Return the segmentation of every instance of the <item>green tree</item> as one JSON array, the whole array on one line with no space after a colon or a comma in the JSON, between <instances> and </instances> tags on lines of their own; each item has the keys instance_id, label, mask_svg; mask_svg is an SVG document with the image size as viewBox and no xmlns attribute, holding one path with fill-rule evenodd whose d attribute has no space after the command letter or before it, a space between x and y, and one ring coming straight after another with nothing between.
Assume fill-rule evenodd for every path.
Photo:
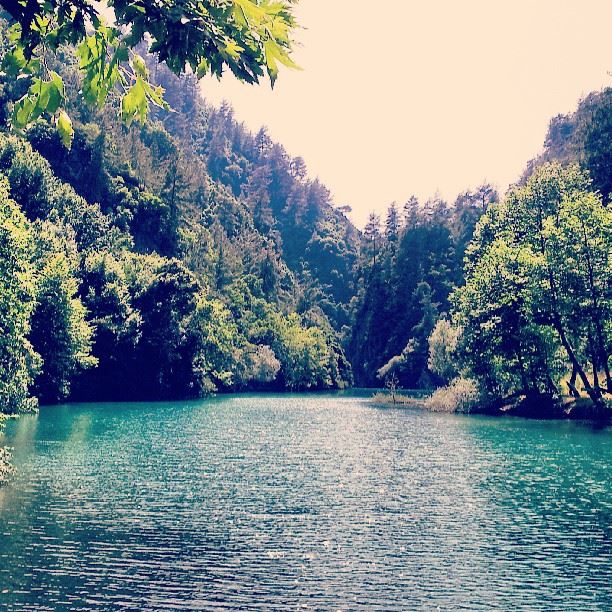
<instances>
[{"instance_id":1,"label":"green tree","mask_svg":"<svg viewBox=\"0 0 612 612\"><path fill-rule=\"evenodd\" d=\"M549 328L539 326L535 319L534 296L533 291L536 274L536 262L529 250L509 245L502 237L494 239L479 255L468 249L468 265L465 284L452 295L456 320L463 330L459 351L474 377L481 381L483 387L491 396L502 397L520 391L531 393L543 392L549 389L550 375L562 373L553 367L559 346Z\"/></svg>"},{"instance_id":2,"label":"green tree","mask_svg":"<svg viewBox=\"0 0 612 612\"><path fill-rule=\"evenodd\" d=\"M366 246L366 251L371 260L372 264L376 265L376 258L381 248L382 238L380 223L380 218L381 217L372 212L369 216L368 221L364 229L364 235Z\"/></svg>"},{"instance_id":3,"label":"green tree","mask_svg":"<svg viewBox=\"0 0 612 612\"><path fill-rule=\"evenodd\" d=\"M93 329L86 319L86 311L78 294L78 281L76 275L78 257L74 240L66 229L47 222L39 222L36 226L36 246L35 253L38 271L38 283L35 309L32 313L30 339L34 348L42 358L43 366L35 380L34 392L42 402L58 402L68 397L72 380L79 371L96 365L97 361L91 354Z\"/></svg>"},{"instance_id":4,"label":"green tree","mask_svg":"<svg viewBox=\"0 0 612 612\"><path fill-rule=\"evenodd\" d=\"M333 377L334 371L334 357L327 342L323 331L319 328L312 326L304 327L298 314L294 313L287 316L277 316L274 331L275 338L272 347L274 352L281 364L281 372L287 389L323 389L333 387L336 382Z\"/></svg>"},{"instance_id":5,"label":"green tree","mask_svg":"<svg viewBox=\"0 0 612 612\"><path fill-rule=\"evenodd\" d=\"M30 331L30 318L35 305L36 292L35 271L32 260L33 242L30 226L14 201L10 199L7 181L3 178L0 182L0 377L0 412L12 413L35 409L36 399L31 396L30 391L31 384L40 364L40 359L34 351L28 338Z\"/></svg>"},{"instance_id":6,"label":"green tree","mask_svg":"<svg viewBox=\"0 0 612 612\"><path fill-rule=\"evenodd\" d=\"M13 469L10 463L11 455L9 451L6 448L0 447L0 486L6 483L9 477L13 473ZM7 418L0 413L0 434L2 434L4 427L4 419Z\"/></svg>"},{"instance_id":7,"label":"green tree","mask_svg":"<svg viewBox=\"0 0 612 612\"><path fill-rule=\"evenodd\" d=\"M394 242L398 240L401 224L397 205L394 201L388 208L387 213L385 227L385 237L388 242Z\"/></svg>"},{"instance_id":8,"label":"green tree","mask_svg":"<svg viewBox=\"0 0 612 612\"><path fill-rule=\"evenodd\" d=\"M404 229L408 230L415 228L418 222L420 205L418 199L413 195L406 201L403 207L403 221Z\"/></svg>"},{"instance_id":9,"label":"green tree","mask_svg":"<svg viewBox=\"0 0 612 612\"><path fill-rule=\"evenodd\" d=\"M466 283L454 296L457 318L464 331L465 353L475 375L483 378L489 390L497 393L521 390L527 392L554 392L559 390L559 380L566 370L571 373L570 390L576 394L575 381L579 380L594 403L602 404L602 391L598 375L602 370L609 386L610 327L610 264L611 248L610 213L599 196L589 192L590 181L575 165L565 169L557 163L539 167L523 187L512 189L501 204L491 206L480 222L466 258Z\"/></svg>"},{"instance_id":10,"label":"green tree","mask_svg":"<svg viewBox=\"0 0 612 612\"><path fill-rule=\"evenodd\" d=\"M242 354L240 345L243 341L230 312L221 301L200 295L197 302L195 311L189 325L189 333L193 347L192 361L193 383L193 394L198 395L223 389L227 389L238 383L236 359Z\"/></svg>"},{"instance_id":11,"label":"green tree","mask_svg":"<svg viewBox=\"0 0 612 612\"><path fill-rule=\"evenodd\" d=\"M128 265L121 254L113 254L106 252L91 252L86 255L81 267L81 284L80 293L84 304L88 312L90 324L95 328L92 352L98 362L97 366L80 373L73 386L73 397L79 400L94 401L128 399L138 398L137 379L138 364L136 357L136 349L141 336L142 316L134 306L126 269Z\"/></svg>"},{"instance_id":12,"label":"green tree","mask_svg":"<svg viewBox=\"0 0 612 612\"><path fill-rule=\"evenodd\" d=\"M427 370L429 346L429 338L434 328L438 314L437 305L432 302L432 291L428 283L423 281L419 283L414 293L414 299L419 304L421 315L420 321L412 328L408 342L400 354L393 357L377 371L378 379L386 380L394 376L398 377L398 382L405 380L415 382L420 387L431 387L431 382Z\"/></svg>"},{"instance_id":13,"label":"green tree","mask_svg":"<svg viewBox=\"0 0 612 612\"><path fill-rule=\"evenodd\" d=\"M73 227L78 247L82 249L111 247L122 241L116 229L111 227L111 220L102 213L98 205L87 202L75 192L71 186L58 180L52 171L48 161L32 149L31 145L18 137L0 134L0 172L8 179L11 197L17 202L29 220L59 219L63 224Z\"/></svg>"},{"instance_id":14,"label":"green tree","mask_svg":"<svg viewBox=\"0 0 612 612\"><path fill-rule=\"evenodd\" d=\"M582 350L591 365L594 390L600 388L599 374L603 374L606 390L612 394L612 379L610 371L610 356L612 352L612 330L610 313L612 309L612 270L611 266L612 242L612 213L603 205L599 196L589 193L581 193L563 202L556 218L547 220L545 231L549 243L548 256L552 270L562 271L557 282L561 296L562 307L573 335L587 338Z\"/></svg>"},{"instance_id":15,"label":"green tree","mask_svg":"<svg viewBox=\"0 0 612 612\"><path fill-rule=\"evenodd\" d=\"M454 326L447 318L441 317L437 322L428 340L429 349L428 366L429 370L441 378L443 382L448 383L460 374L460 367L459 358L457 351L462 331L459 327Z\"/></svg>"},{"instance_id":16,"label":"green tree","mask_svg":"<svg viewBox=\"0 0 612 612\"><path fill-rule=\"evenodd\" d=\"M197 390L192 391L192 364L196 349L192 339L186 333L197 307L201 287L195 276L177 260L167 260L156 255L138 256L133 255L125 259L126 276L132 297L132 304L142 317L134 365L142 388L141 392L152 398L186 397L191 393L198 395Z\"/></svg>"}]
</instances>

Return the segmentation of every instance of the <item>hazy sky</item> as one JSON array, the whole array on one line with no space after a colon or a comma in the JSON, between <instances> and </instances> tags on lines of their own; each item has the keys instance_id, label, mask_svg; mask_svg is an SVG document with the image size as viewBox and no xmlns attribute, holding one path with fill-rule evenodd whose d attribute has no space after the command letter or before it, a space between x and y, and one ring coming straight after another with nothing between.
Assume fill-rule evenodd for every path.
<instances>
[{"instance_id":1,"label":"hazy sky","mask_svg":"<svg viewBox=\"0 0 612 612\"><path fill-rule=\"evenodd\" d=\"M391 201L403 202L413 193L423 199L437 191L450 200L462 190L488 180L504 189L519 176L526 162L540 151L550 117L572 110L581 96L612 82L612 0L387 0L383 2L359 0L302 0L296 13L302 26L296 58L304 72L283 71L273 92L268 84L257 86L242 85L227 75L220 83L207 78L202 85L205 96L216 104L226 98L235 106L237 118L254 130L266 124L272 137L282 143L291 154L303 156L313 177L317 176L331 189L336 204L351 204L353 221L362 226L370 211L382 212Z\"/></svg>"}]
</instances>

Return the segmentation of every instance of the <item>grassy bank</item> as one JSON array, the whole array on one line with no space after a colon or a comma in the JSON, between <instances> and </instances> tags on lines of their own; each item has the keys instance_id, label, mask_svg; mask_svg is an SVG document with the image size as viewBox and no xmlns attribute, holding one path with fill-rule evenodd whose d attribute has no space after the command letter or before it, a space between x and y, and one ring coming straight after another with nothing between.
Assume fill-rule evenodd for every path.
<instances>
[{"instance_id":1,"label":"grassy bank","mask_svg":"<svg viewBox=\"0 0 612 612\"><path fill-rule=\"evenodd\" d=\"M535 395L529 396L521 394L508 398L487 401L475 399L473 389L466 385L442 387L425 397L412 397L402 393L378 392L371 399L373 403L401 407L412 407L437 412L472 414L482 414L494 416L516 416L525 418L612 421L612 405L609 401L606 408L597 408L588 398L575 398L568 396L555 397L550 395Z\"/></svg>"}]
</instances>

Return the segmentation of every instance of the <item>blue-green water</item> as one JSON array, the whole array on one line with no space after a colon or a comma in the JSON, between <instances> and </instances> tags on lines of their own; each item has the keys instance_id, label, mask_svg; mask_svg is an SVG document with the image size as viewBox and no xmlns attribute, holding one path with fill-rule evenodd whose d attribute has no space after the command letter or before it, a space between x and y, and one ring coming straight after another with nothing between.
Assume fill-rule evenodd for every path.
<instances>
[{"instance_id":1,"label":"blue-green water","mask_svg":"<svg viewBox=\"0 0 612 612\"><path fill-rule=\"evenodd\" d=\"M50 408L8 424L4 443L15 446L16 481L0 492L0 610L202 610L228 608L270 610L612 610L612 432L579 424L439 415L413 410L381 409L350 395L233 396L190 403L80 405Z\"/></svg>"}]
</instances>

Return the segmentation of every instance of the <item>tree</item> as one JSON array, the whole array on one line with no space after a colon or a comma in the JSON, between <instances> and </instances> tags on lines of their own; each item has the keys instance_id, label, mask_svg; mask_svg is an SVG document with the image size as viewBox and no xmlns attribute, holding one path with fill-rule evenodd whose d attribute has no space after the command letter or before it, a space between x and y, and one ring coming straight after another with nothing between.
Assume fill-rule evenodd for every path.
<instances>
[{"instance_id":1,"label":"tree","mask_svg":"<svg viewBox=\"0 0 612 612\"><path fill-rule=\"evenodd\" d=\"M418 199L413 194L406 202L403 207L404 227L406 229L412 229L416 226L418 222L419 212L420 207Z\"/></svg>"},{"instance_id":2,"label":"tree","mask_svg":"<svg viewBox=\"0 0 612 612\"><path fill-rule=\"evenodd\" d=\"M429 350L428 366L429 370L440 377L444 383L448 383L460 374L459 356L457 354L457 350L462 331L459 327L453 326L448 319L443 317L438 320L428 340Z\"/></svg>"},{"instance_id":3,"label":"tree","mask_svg":"<svg viewBox=\"0 0 612 612\"><path fill-rule=\"evenodd\" d=\"M93 329L86 320L86 312L78 294L77 266L79 262L75 243L70 231L63 227L54 225L49 222L36 222L36 248L35 253L38 271L37 303L31 319L30 339L35 350L42 357L43 367L35 379L34 392L41 401L48 403L64 400L69 396L72 380L79 371L96 365L97 361L91 354Z\"/></svg>"},{"instance_id":4,"label":"tree","mask_svg":"<svg viewBox=\"0 0 612 612\"><path fill-rule=\"evenodd\" d=\"M399 214L398 212L397 205L394 201L388 208L385 226L385 237L387 241L391 242L395 242L398 238L401 225L400 224Z\"/></svg>"},{"instance_id":5,"label":"tree","mask_svg":"<svg viewBox=\"0 0 612 612\"><path fill-rule=\"evenodd\" d=\"M472 237L477 223L480 218L487 210L490 204L498 201L498 194L494 187L489 184L485 183L474 190L467 190L458 195L455 201L451 228L456 241L458 258L462 259L468 244Z\"/></svg>"},{"instance_id":6,"label":"tree","mask_svg":"<svg viewBox=\"0 0 612 612\"><path fill-rule=\"evenodd\" d=\"M399 382L407 381L415 386L430 387L427 369L429 345L428 341L436 322L438 314L437 305L432 302L432 291L428 283L423 281L419 283L414 293L414 299L418 304L422 313L420 321L412 328L409 339L401 354L393 357L377 371L378 378L387 380L389 376L397 376Z\"/></svg>"},{"instance_id":7,"label":"tree","mask_svg":"<svg viewBox=\"0 0 612 612\"><path fill-rule=\"evenodd\" d=\"M123 260L119 254L114 255L107 252L92 252L85 256L81 268L81 281L80 294L89 316L89 322L95 329L92 352L98 363L96 367L81 372L72 386L72 397L79 400L94 401L137 398L137 370L136 351L141 335L142 315L134 306L127 271L129 263Z\"/></svg>"},{"instance_id":8,"label":"tree","mask_svg":"<svg viewBox=\"0 0 612 612\"><path fill-rule=\"evenodd\" d=\"M610 326L610 313L612 309L612 270L610 264L612 255L612 215L597 196L591 193L578 195L562 203L557 219L546 226L546 234L550 243L549 256L553 270L564 270L558 281L564 310L572 323L573 333L586 338L585 350L592 367L592 377L594 389L600 389L599 373L603 375L607 392L612 394L612 379L610 371L610 357L612 353L612 330Z\"/></svg>"},{"instance_id":9,"label":"tree","mask_svg":"<svg viewBox=\"0 0 612 612\"><path fill-rule=\"evenodd\" d=\"M87 202L75 192L71 186L61 182L53 173L47 160L33 150L28 143L16 137L0 134L0 155L2 174L8 178L11 196L19 205L29 220L46 220L52 217L73 228L78 248L104 248L113 245L117 236L111 227L110 219L102 213L98 205Z\"/></svg>"},{"instance_id":10,"label":"tree","mask_svg":"<svg viewBox=\"0 0 612 612\"><path fill-rule=\"evenodd\" d=\"M91 0L53 0L43 3L32 0L1 0L1 5L10 24L9 35L10 48L3 61L3 68L10 77L29 76L31 84L27 92L15 105L11 120L16 129L24 127L45 113L52 116L64 143L69 146L73 136L72 122L66 111L66 90L61 76L50 68L49 55L61 53L62 45L75 45L83 78L82 97L91 106L102 106L112 91L119 93L122 118L129 124L134 120L145 121L151 104L165 107L162 88L151 85L146 64L135 48L143 43L177 75L189 69L200 78L208 73L220 77L226 67L239 79L248 83L258 83L266 71L273 85L281 65L297 68L291 58L292 34L296 26L292 10L293 0L281 0L277 2L258 2L254 0L204 1L195 3L111 0L106 5L112 13L112 25L105 25L101 5Z\"/></svg>"},{"instance_id":11,"label":"tree","mask_svg":"<svg viewBox=\"0 0 612 612\"><path fill-rule=\"evenodd\" d=\"M30 317L35 305L36 290L35 271L32 260L33 244L30 226L14 201L9 198L7 181L3 178L0 182L0 328L2 332L0 336L0 412L13 413L35 409L36 399L29 394L33 378L40 366L40 358L34 351L28 338L30 330Z\"/></svg>"},{"instance_id":12,"label":"tree","mask_svg":"<svg viewBox=\"0 0 612 612\"><path fill-rule=\"evenodd\" d=\"M612 90L608 89L601 94L601 98L592 112L592 116L586 125L584 139L584 150L585 164L596 188L600 191L606 202L610 202L612 198L612 149Z\"/></svg>"},{"instance_id":13,"label":"tree","mask_svg":"<svg viewBox=\"0 0 612 612\"><path fill-rule=\"evenodd\" d=\"M371 257L375 265L376 262L376 257L381 247L382 238L380 226L380 217L374 213L371 213L364 230L364 236L366 243L368 253Z\"/></svg>"},{"instance_id":14,"label":"tree","mask_svg":"<svg viewBox=\"0 0 612 612\"><path fill-rule=\"evenodd\" d=\"M255 382L261 384L271 383L276 379L281 367L281 363L276 357L273 350L268 345L251 345L243 354L243 358L245 362L245 369L242 375L243 379L243 383Z\"/></svg>"},{"instance_id":15,"label":"tree","mask_svg":"<svg viewBox=\"0 0 612 612\"><path fill-rule=\"evenodd\" d=\"M458 352L474 377L479 380L486 391L494 397L502 397L521 391L529 394L547 391L551 375L557 376L562 373L554 366L558 352L558 345L551 330L537 325L533 303L533 280L535 276L535 260L526 249L509 245L503 238L498 237L485 247L482 252L475 252L474 244L468 249L465 285L456 290L452 297L456 322L463 330Z\"/></svg>"},{"instance_id":16,"label":"tree","mask_svg":"<svg viewBox=\"0 0 612 612\"><path fill-rule=\"evenodd\" d=\"M569 387L572 394L578 394L575 384L578 378L594 404L601 405L603 391L598 377L602 371L609 388L611 274L610 263L612 248L611 214L598 195L589 192L589 178L575 166L564 168L558 164L547 164L536 170L524 186L512 189L501 204L491 206L479 224L473 241L467 251L465 286L457 290L454 299L457 321L463 328L464 353L475 375L481 377L490 391L496 393L522 391L528 393L558 392L560 379L565 372L571 373Z\"/></svg>"},{"instance_id":17,"label":"tree","mask_svg":"<svg viewBox=\"0 0 612 612\"><path fill-rule=\"evenodd\" d=\"M139 336L134 361L142 393L151 398L185 397L199 394L199 390L194 387L194 373L192 368L198 349L193 334L186 333L198 308L202 287L193 274L177 260L168 260L155 255L142 256L132 256L125 261L127 279L132 296L133 307L139 311L142 321L139 327Z\"/></svg>"},{"instance_id":18,"label":"tree","mask_svg":"<svg viewBox=\"0 0 612 612\"><path fill-rule=\"evenodd\" d=\"M271 347L281 366L280 374L287 389L294 390L317 389L326 389L342 385L341 377L344 373L342 366L338 363L339 355L327 340L324 332L321 328L303 325L299 315L294 313L287 316L275 316L273 324L273 338Z\"/></svg>"},{"instance_id":19,"label":"tree","mask_svg":"<svg viewBox=\"0 0 612 612\"><path fill-rule=\"evenodd\" d=\"M241 353L240 349L241 339L236 325L229 310L218 300L208 298L201 294L197 298L196 308L188 327L188 344L190 348L190 367L193 377L189 390L189 395L199 395L216 391L220 388L231 388L237 381L237 366L236 359Z\"/></svg>"},{"instance_id":20,"label":"tree","mask_svg":"<svg viewBox=\"0 0 612 612\"><path fill-rule=\"evenodd\" d=\"M355 292L353 270L359 250L359 233L334 206L327 188L306 176L305 165L261 134L260 142L235 120L229 106L213 111L199 96L196 78L177 79L166 66L152 64L153 58L142 51L155 84L166 88L177 113L157 108L147 125L126 129L110 104L96 112L75 98L82 82L74 63L74 49L64 46L55 59L49 52L49 63L64 79L74 121L75 134L71 150L64 148L54 127L42 116L23 133L27 139L0 135L0 172L8 177L12 195L31 222L34 234L41 238L44 228L56 228L62 248L49 248L39 260L41 302L34 318L36 344L49 349L35 389L47 401L65 396L69 386L71 400L130 400L196 396L217 389L264 387L326 388L344 385L352 379L337 330L350 322L349 303ZM93 334L91 352L99 365L85 369L60 350L67 346L67 312L78 303ZM298 322L279 333L280 322L297 312ZM57 318L58 325L44 326L45 312ZM55 366L66 356L68 365L61 373ZM13 92L29 80L21 78ZM295 329L296 343L288 336ZM54 293L63 296L53 304Z\"/></svg>"}]
</instances>

